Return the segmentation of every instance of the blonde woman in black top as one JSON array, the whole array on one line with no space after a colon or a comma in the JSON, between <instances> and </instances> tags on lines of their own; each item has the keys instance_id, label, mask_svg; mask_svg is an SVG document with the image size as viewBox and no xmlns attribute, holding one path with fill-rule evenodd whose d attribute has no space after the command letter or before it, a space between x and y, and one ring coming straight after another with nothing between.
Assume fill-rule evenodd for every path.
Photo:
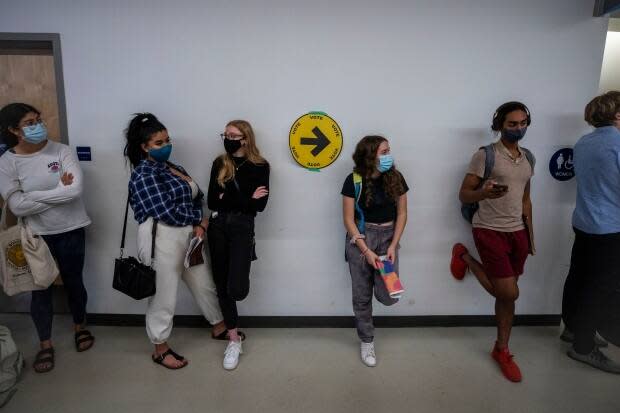
<instances>
[{"instance_id":1,"label":"blonde woman in black top","mask_svg":"<svg viewBox=\"0 0 620 413\"><path fill-rule=\"evenodd\" d=\"M213 275L216 285L219 302L223 313L230 340L225 352L223 367L228 370L236 368L242 349L242 337L237 332L238 315L236 302L245 299L249 292L249 277L251 262L254 258L254 219L257 213L265 210L269 192L269 164L261 155L255 143L255 136L250 124L243 120L233 120L226 125L225 132L221 134L226 153L218 157L214 162L212 167L208 192L208 206L213 212L207 232Z\"/></svg>"}]
</instances>

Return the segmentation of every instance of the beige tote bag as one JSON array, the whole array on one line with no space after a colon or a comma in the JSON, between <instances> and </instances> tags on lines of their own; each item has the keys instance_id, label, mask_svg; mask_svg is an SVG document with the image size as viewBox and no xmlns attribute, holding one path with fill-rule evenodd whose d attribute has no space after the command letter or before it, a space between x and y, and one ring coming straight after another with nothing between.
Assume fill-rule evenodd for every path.
<instances>
[{"instance_id":1,"label":"beige tote bag","mask_svg":"<svg viewBox=\"0 0 620 413\"><path fill-rule=\"evenodd\" d=\"M7 228L6 221L8 209L8 201L3 208L0 220L0 279L4 292L10 296L23 292L45 289L51 285L59 273L57 265L45 241L39 236L34 236L29 228L20 217L16 225Z\"/></svg>"}]
</instances>

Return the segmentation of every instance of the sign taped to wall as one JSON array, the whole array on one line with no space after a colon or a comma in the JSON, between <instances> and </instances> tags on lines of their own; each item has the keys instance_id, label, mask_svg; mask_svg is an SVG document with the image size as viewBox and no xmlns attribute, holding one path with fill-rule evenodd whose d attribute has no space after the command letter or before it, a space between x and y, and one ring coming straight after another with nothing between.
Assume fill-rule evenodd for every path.
<instances>
[{"instance_id":1,"label":"sign taped to wall","mask_svg":"<svg viewBox=\"0 0 620 413\"><path fill-rule=\"evenodd\" d=\"M289 147L292 155L296 162L303 167L312 170L319 170L330 165L337 159L340 154L342 149L343 139L342 132L337 122L332 118L323 112L311 112L298 118L293 124L290 130L289 137Z\"/></svg>"}]
</instances>

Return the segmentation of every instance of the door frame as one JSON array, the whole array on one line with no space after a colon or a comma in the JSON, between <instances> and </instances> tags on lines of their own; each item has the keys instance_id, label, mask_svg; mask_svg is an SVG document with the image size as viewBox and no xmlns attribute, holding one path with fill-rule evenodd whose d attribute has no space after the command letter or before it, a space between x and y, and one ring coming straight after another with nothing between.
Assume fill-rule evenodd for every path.
<instances>
[{"instance_id":1,"label":"door frame","mask_svg":"<svg viewBox=\"0 0 620 413\"><path fill-rule=\"evenodd\" d=\"M60 141L65 144L69 144L69 138L66 107L61 45L60 33L22 33L0 32L0 43L9 49L13 48L19 50L31 50L35 52L43 50L51 50L53 58L55 75L56 89L60 134Z\"/></svg>"}]
</instances>

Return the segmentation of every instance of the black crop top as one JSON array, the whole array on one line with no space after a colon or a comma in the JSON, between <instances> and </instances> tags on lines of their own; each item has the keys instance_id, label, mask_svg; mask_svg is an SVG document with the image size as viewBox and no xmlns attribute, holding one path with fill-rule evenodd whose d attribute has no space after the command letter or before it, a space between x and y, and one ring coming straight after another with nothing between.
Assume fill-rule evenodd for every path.
<instances>
[{"instance_id":1,"label":"black crop top","mask_svg":"<svg viewBox=\"0 0 620 413\"><path fill-rule=\"evenodd\" d=\"M364 214L365 221L372 223L384 223L394 221L397 214L396 201L389 198L384 189L381 177L371 180L372 184L372 199L369 206L366 205L366 192L368 188L367 180L362 177L362 189L359 204ZM353 179L353 174L349 174L344 182L341 193L345 197L355 198L355 189ZM409 189L402 175L401 176L403 187L403 191L400 195L406 193Z\"/></svg>"}]
</instances>

